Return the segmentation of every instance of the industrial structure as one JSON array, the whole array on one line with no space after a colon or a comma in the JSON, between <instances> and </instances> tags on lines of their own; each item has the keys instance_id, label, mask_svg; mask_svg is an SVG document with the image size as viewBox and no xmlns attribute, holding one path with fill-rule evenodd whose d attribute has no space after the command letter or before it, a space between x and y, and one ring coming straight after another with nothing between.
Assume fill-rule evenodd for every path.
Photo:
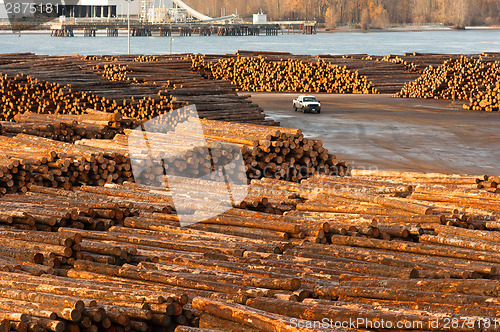
<instances>
[{"instance_id":1,"label":"industrial structure","mask_svg":"<svg viewBox=\"0 0 500 332\"><path fill-rule=\"evenodd\" d=\"M221 17L210 17L192 8L181 0L130 0L130 31L132 36L169 36L176 34L183 36L189 36L193 34L206 35L222 35L226 36L243 35L277 35L281 33L297 33L314 34L316 30L316 23L303 21L267 22L267 15L262 12L255 14L253 22L244 22L239 16L234 14L226 16L222 13ZM63 4L58 11L59 20L51 23L52 35L61 37L74 36L74 30L83 30L85 36L96 36L96 30L106 30L108 36L117 36L120 29L129 29L128 10L129 4L127 0L80 0L75 5Z\"/></svg>"},{"instance_id":2,"label":"industrial structure","mask_svg":"<svg viewBox=\"0 0 500 332\"><path fill-rule=\"evenodd\" d=\"M203 21L213 19L197 11L190 7L181 0L130 0L130 16L145 22L181 22L199 20ZM73 3L69 1L65 1L58 6L57 16L63 16L69 18L118 18L128 16L128 0L80 0Z\"/></svg>"}]
</instances>

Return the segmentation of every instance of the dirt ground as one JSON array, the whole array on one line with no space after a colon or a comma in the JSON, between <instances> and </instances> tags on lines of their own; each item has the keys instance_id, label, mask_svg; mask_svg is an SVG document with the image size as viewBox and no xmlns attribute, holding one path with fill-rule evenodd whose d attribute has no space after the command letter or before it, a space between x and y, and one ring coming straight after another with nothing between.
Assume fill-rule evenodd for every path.
<instances>
[{"instance_id":1,"label":"dirt ground","mask_svg":"<svg viewBox=\"0 0 500 332\"><path fill-rule=\"evenodd\" d=\"M490 113L467 111L461 109L462 101L425 100L421 99L395 99L388 95L316 95L321 102L323 108L321 114L307 114L292 111L292 101L298 94L252 93L252 101L260 105L269 117L280 122L283 127L301 128L307 137L321 139L326 147L340 159L348 161L356 168L372 168L384 170L395 170L496 175L500 175L500 113Z\"/></svg>"}]
</instances>

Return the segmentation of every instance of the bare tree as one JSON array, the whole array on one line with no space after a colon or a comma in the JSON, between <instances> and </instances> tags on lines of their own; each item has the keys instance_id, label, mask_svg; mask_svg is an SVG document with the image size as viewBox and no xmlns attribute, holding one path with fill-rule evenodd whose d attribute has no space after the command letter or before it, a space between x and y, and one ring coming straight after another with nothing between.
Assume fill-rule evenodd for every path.
<instances>
[{"instance_id":1,"label":"bare tree","mask_svg":"<svg viewBox=\"0 0 500 332\"><path fill-rule=\"evenodd\" d=\"M429 23L438 22L459 25L500 24L500 0L494 0L251 0L183 0L189 5L202 12L208 10L212 15L220 13L220 8L226 8L226 13L232 13L236 11L245 18L262 9L271 17L277 19L315 19L319 22L351 23L365 26L369 24L382 25L386 23L407 23L420 22Z\"/></svg>"}]
</instances>

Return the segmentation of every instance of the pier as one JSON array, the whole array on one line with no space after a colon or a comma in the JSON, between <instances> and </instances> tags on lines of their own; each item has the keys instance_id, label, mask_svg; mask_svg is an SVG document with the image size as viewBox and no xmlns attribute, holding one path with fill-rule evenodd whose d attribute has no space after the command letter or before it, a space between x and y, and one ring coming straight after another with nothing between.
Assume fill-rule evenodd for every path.
<instances>
[{"instance_id":1,"label":"pier","mask_svg":"<svg viewBox=\"0 0 500 332\"><path fill-rule=\"evenodd\" d=\"M197 22L183 23L149 23L136 20L131 22L130 27L131 36L137 37L144 36L191 36L193 35L206 36L216 35L221 36L249 36L264 35L269 36L274 35L295 33L300 34L316 34L316 22L297 21L269 22L265 24L239 23L225 24ZM107 37L117 37L120 30L127 31L127 21L122 19L105 19L101 20L77 19L68 19L70 20L61 21L51 26L52 31L51 35L55 37L74 37L76 31L82 31L84 37L96 37L98 31L105 31Z\"/></svg>"}]
</instances>

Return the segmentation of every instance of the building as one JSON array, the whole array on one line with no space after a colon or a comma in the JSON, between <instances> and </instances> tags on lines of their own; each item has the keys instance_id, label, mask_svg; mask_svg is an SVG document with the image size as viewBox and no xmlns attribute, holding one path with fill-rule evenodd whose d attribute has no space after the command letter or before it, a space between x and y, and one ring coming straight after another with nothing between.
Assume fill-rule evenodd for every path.
<instances>
[{"instance_id":1,"label":"building","mask_svg":"<svg viewBox=\"0 0 500 332\"><path fill-rule=\"evenodd\" d=\"M267 14L264 14L261 10L261 12L257 14L253 14L253 24L266 24L267 22Z\"/></svg>"},{"instance_id":2,"label":"building","mask_svg":"<svg viewBox=\"0 0 500 332\"><path fill-rule=\"evenodd\" d=\"M23 13L14 16L7 13L6 9L6 5L10 6L20 0L0 0L0 18L6 19L28 17L36 17L55 18L59 17L72 18L122 18L127 16L128 4L128 0L53 0L45 1L43 7L37 6L37 12L33 15L28 8L27 13ZM143 21L156 22L183 22L192 20L194 18L201 20L210 20L211 18L196 11L190 7L181 0L132 0L130 3L130 14L132 18L139 19Z\"/></svg>"},{"instance_id":3,"label":"building","mask_svg":"<svg viewBox=\"0 0 500 332\"><path fill-rule=\"evenodd\" d=\"M61 1L57 0L51 1L45 1L42 7L38 6L35 14L30 13L29 7L25 12L13 14L7 11L7 8L11 8L12 4L19 2L14 0L0 0L0 18L3 19L39 16L59 18L60 16L80 18L110 18L123 17L127 16L127 0L95 0ZM141 9L141 0L132 0L130 4L130 13L132 17L139 17ZM53 7L57 10L52 10Z\"/></svg>"},{"instance_id":4,"label":"building","mask_svg":"<svg viewBox=\"0 0 500 332\"><path fill-rule=\"evenodd\" d=\"M128 3L124 0L81 0L74 4L64 4L58 13L59 16L63 15L67 17L101 18L110 18L127 16L127 9ZM141 4L141 0L134 0L130 2L130 14L134 17L138 17L140 12Z\"/></svg>"}]
</instances>

